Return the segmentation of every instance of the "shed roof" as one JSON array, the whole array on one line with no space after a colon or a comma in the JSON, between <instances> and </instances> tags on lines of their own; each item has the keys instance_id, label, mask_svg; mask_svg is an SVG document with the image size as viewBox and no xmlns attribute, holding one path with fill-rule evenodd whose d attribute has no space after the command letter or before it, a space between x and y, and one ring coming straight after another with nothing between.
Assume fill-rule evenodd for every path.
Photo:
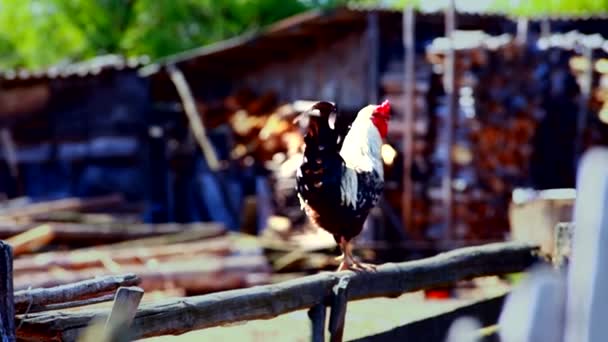
<instances>
[{"instance_id":1,"label":"shed roof","mask_svg":"<svg viewBox=\"0 0 608 342\"><path fill-rule=\"evenodd\" d=\"M158 73L166 66L172 64L196 69L211 75L218 73L224 74L229 73L238 74L245 70L271 61L275 62L306 53L309 49L321 49L327 44L335 41L351 33L365 30L368 13L377 13L380 17L380 25L392 25L401 27L402 21L401 11L388 8L342 7L337 9L323 10L314 10L293 16L278 22L260 31L247 33L233 38L159 59L156 63L141 68L141 75L148 76ZM496 14L468 13L459 13L459 25L480 28L487 24L508 21L504 16ZM443 25L443 13L419 13L416 20L431 24Z\"/></svg>"},{"instance_id":2,"label":"shed roof","mask_svg":"<svg viewBox=\"0 0 608 342\"><path fill-rule=\"evenodd\" d=\"M145 56L127 58L123 56L111 54L94 57L90 59L75 63L63 63L43 69L35 70L0 70L0 85L14 84L28 82L34 82L60 78L63 79L74 77L80 77L95 76L108 71L133 70L138 69L144 65L148 64L150 61L149 57Z\"/></svg>"}]
</instances>

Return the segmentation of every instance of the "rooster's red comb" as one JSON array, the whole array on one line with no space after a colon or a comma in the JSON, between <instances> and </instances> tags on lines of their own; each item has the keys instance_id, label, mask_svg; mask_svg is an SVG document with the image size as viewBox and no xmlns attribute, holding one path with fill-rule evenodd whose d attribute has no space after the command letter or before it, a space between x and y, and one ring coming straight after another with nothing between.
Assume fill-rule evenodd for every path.
<instances>
[{"instance_id":1,"label":"rooster's red comb","mask_svg":"<svg viewBox=\"0 0 608 342\"><path fill-rule=\"evenodd\" d=\"M376 112L383 115L388 116L390 112L390 104L389 100L386 100L380 104L376 109Z\"/></svg>"}]
</instances>

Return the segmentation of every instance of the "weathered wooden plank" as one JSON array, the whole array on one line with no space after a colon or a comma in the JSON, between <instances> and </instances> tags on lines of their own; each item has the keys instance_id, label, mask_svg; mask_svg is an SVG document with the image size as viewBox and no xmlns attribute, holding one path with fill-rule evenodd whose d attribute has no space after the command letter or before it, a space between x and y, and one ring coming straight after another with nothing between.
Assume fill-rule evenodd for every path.
<instances>
[{"instance_id":1,"label":"weathered wooden plank","mask_svg":"<svg viewBox=\"0 0 608 342\"><path fill-rule=\"evenodd\" d=\"M379 266L376 272L364 273L342 273L327 272L281 283L186 298L173 299L153 304L143 305L136 315L132 327L135 338L184 333L193 330L206 328L241 321L272 318L282 314L311 307L324 302L339 279L347 274L351 274L347 296L349 300L398 295L404 292L438 286L460 280L479 276L521 272L540 259L536 256L537 247L517 242L505 242L464 248L437 255L433 257L404 263L390 263ZM59 337L65 341L71 341L95 316L108 311L96 310L70 313L53 313L34 315L23 320L22 327L17 333L20 338L32 340L47 340L52 337Z\"/></svg>"},{"instance_id":2,"label":"weathered wooden plank","mask_svg":"<svg viewBox=\"0 0 608 342\"><path fill-rule=\"evenodd\" d=\"M14 261L14 272L16 276L34 272L45 272L52 267L76 270L95 267L104 267L108 261L121 265L144 264L148 259L165 260L175 257L187 255L192 256L227 256L234 250L234 244L226 237L205 239L200 241L157 246L145 247L132 246L115 249L98 248L93 250L88 248L81 250L41 253L29 256L24 256Z\"/></svg>"},{"instance_id":3,"label":"weathered wooden plank","mask_svg":"<svg viewBox=\"0 0 608 342\"><path fill-rule=\"evenodd\" d=\"M12 266L12 248L7 244L3 242L0 242L0 338L2 342L10 342L15 341L15 318L13 287Z\"/></svg>"},{"instance_id":4,"label":"weathered wooden plank","mask_svg":"<svg viewBox=\"0 0 608 342\"><path fill-rule=\"evenodd\" d=\"M226 231L221 224L211 223L205 223L185 225L181 224L83 224L58 223L48 223L52 230L54 237L54 241L64 242L89 243L93 243L98 244L106 242L112 242L178 233L190 229L195 228L203 230L208 230L208 237L223 235ZM40 224L4 224L0 223L0 238L4 238L20 234Z\"/></svg>"},{"instance_id":5,"label":"weathered wooden plank","mask_svg":"<svg viewBox=\"0 0 608 342\"><path fill-rule=\"evenodd\" d=\"M88 210L115 206L123 204L124 200L122 196L118 194L88 198L69 198L58 200L29 204L22 207L8 208L0 211L0 216L8 218L20 218L57 211L68 210Z\"/></svg>"},{"instance_id":6,"label":"weathered wooden plank","mask_svg":"<svg viewBox=\"0 0 608 342\"><path fill-rule=\"evenodd\" d=\"M106 322L106 329L116 332L122 331L129 328L137 312L137 308L145 291L138 287L133 286L131 287L123 287L119 288L114 299L114 304Z\"/></svg>"},{"instance_id":7,"label":"weathered wooden plank","mask_svg":"<svg viewBox=\"0 0 608 342\"><path fill-rule=\"evenodd\" d=\"M14 293L15 309L17 313L24 313L29 306L31 312L34 308L60 303L72 302L78 300L83 300L100 296L109 292L113 292L121 286L129 286L139 284L140 280L135 274L127 274L123 275L104 276L64 285L53 287L18 291Z\"/></svg>"},{"instance_id":8,"label":"weathered wooden plank","mask_svg":"<svg viewBox=\"0 0 608 342\"><path fill-rule=\"evenodd\" d=\"M49 244L54 239L54 233L52 227L46 224L42 224L17 235L9 238L5 241L12 246L14 255L18 255L33 252Z\"/></svg>"},{"instance_id":9,"label":"weathered wooden plank","mask_svg":"<svg viewBox=\"0 0 608 342\"><path fill-rule=\"evenodd\" d=\"M131 332L129 328L143 295L143 289L136 287L120 287L116 293L111 311L108 317L97 317L94 323L88 326L78 338L78 342L127 342L132 341Z\"/></svg>"}]
</instances>

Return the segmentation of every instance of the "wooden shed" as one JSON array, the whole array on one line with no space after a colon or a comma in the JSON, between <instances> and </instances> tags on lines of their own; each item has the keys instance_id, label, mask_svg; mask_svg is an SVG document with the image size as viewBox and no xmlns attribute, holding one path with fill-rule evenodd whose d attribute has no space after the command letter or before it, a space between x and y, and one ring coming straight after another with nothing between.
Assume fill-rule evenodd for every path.
<instances>
[{"instance_id":1,"label":"wooden shed","mask_svg":"<svg viewBox=\"0 0 608 342\"><path fill-rule=\"evenodd\" d=\"M149 103L148 80L137 75L137 68L146 63L146 59L126 59L113 55L98 57L81 63L59 66L36 72L16 71L4 71L0 76L0 127L2 131L2 161L0 171L0 190L10 196L25 195L39 198L94 195L112 192L120 192L132 199L139 200L144 198L141 166L143 142L141 138L145 130L146 113Z\"/></svg>"}]
</instances>

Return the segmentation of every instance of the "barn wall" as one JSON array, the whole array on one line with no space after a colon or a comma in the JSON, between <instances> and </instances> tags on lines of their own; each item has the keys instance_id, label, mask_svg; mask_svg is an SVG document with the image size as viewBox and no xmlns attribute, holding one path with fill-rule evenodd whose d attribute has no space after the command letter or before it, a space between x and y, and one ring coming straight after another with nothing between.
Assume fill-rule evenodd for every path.
<instances>
[{"instance_id":1,"label":"barn wall","mask_svg":"<svg viewBox=\"0 0 608 342\"><path fill-rule=\"evenodd\" d=\"M20 116L14 115L6 122L10 128L15 145L23 194L34 197L51 197L99 195L118 191L133 199L145 198L145 136L149 106L148 81L137 76L136 71L120 71L89 77L66 79L55 79L42 82L49 90L45 106L29 113L21 111ZM12 180L7 173L4 154L0 152L0 193L5 192L14 195L14 190L8 188ZM38 89L39 85L34 84L22 89Z\"/></svg>"},{"instance_id":2,"label":"barn wall","mask_svg":"<svg viewBox=\"0 0 608 342\"><path fill-rule=\"evenodd\" d=\"M275 63L244 76L242 81L244 85L259 92L274 91L278 93L280 101L304 100L329 100L337 102L345 109L355 109L359 108L367 103L368 73L367 49L368 43L363 34L357 32L325 49L319 49L306 57L295 59L281 63Z\"/></svg>"}]
</instances>

